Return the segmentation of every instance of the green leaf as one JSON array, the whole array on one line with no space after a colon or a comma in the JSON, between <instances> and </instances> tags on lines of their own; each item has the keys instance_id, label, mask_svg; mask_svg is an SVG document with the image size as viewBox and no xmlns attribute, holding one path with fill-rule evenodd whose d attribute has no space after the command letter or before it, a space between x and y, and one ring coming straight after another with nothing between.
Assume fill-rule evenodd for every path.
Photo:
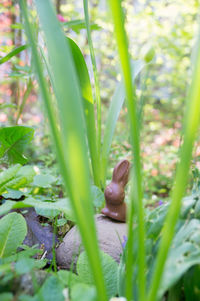
<instances>
[{"instance_id":1,"label":"green leaf","mask_svg":"<svg viewBox=\"0 0 200 301\"><path fill-rule=\"evenodd\" d=\"M0 300L3 301L12 301L13 299L13 294L8 292L4 292L6 293L0 293Z\"/></svg>"},{"instance_id":2,"label":"green leaf","mask_svg":"<svg viewBox=\"0 0 200 301\"><path fill-rule=\"evenodd\" d=\"M11 59L14 55L15 56L21 52L28 48L28 45L24 45L20 46L16 48L9 53L5 56L2 58L0 58L0 65L10 60L10 57Z\"/></svg>"},{"instance_id":3,"label":"green leaf","mask_svg":"<svg viewBox=\"0 0 200 301\"><path fill-rule=\"evenodd\" d=\"M66 286L70 288L76 284L80 281L78 276L70 271L64 270L60 270L57 274L58 277L60 281L63 285L63 286L67 287Z\"/></svg>"},{"instance_id":4,"label":"green leaf","mask_svg":"<svg viewBox=\"0 0 200 301\"><path fill-rule=\"evenodd\" d=\"M37 75L42 96L48 116L55 149L57 154L57 158L63 178L63 182L66 188L70 198L74 213L81 235L84 246L88 253L89 261L94 275L99 298L106 299L104 281L100 263L97 239L93 214L93 207L90 188L89 165L85 126L83 116L84 116L81 96L79 84L74 66L70 48L56 16L52 2L49 0L45 1L35 0L36 8L40 24L42 29L51 69L55 85L53 86L56 98L56 102L59 116L58 121L55 117L55 107L51 106L56 103L52 101L52 97L49 91L49 86L44 75L40 58L35 40L34 28L29 20L29 15L27 9L27 4L25 0L19 1L24 18L26 31L32 51L33 64Z\"/></svg>"},{"instance_id":5,"label":"green leaf","mask_svg":"<svg viewBox=\"0 0 200 301\"><path fill-rule=\"evenodd\" d=\"M71 294L71 301L75 301L79 300L84 301L96 301L98 300L96 295L96 291L95 287L90 285L90 286L86 284L82 283L78 283L72 287Z\"/></svg>"},{"instance_id":6,"label":"green leaf","mask_svg":"<svg viewBox=\"0 0 200 301\"><path fill-rule=\"evenodd\" d=\"M19 164L16 165L11 167L5 170L0 173L0 193L5 190L1 187L3 187L10 181L14 179L16 174L21 167L21 165Z\"/></svg>"},{"instance_id":7,"label":"green leaf","mask_svg":"<svg viewBox=\"0 0 200 301\"><path fill-rule=\"evenodd\" d=\"M36 175L34 178L33 185L40 187L47 188L51 187L51 184L56 182L58 180L53 176L48 174L44 175L46 174L42 174L40 175Z\"/></svg>"},{"instance_id":8,"label":"green leaf","mask_svg":"<svg viewBox=\"0 0 200 301\"><path fill-rule=\"evenodd\" d=\"M94 206L97 208L101 208L103 205L105 200L104 195L104 194L100 188L94 185L92 185L91 188L92 195Z\"/></svg>"},{"instance_id":9,"label":"green leaf","mask_svg":"<svg viewBox=\"0 0 200 301\"><path fill-rule=\"evenodd\" d=\"M80 19L78 20L74 20L66 22L63 22L62 25L64 28L70 28L74 31L78 33L81 29L85 29L86 27L85 20L80 20ZM91 24L90 25L91 30L98 30L102 27L98 26L100 25L94 24L93 23Z\"/></svg>"},{"instance_id":10,"label":"green leaf","mask_svg":"<svg viewBox=\"0 0 200 301\"><path fill-rule=\"evenodd\" d=\"M27 144L32 140L34 134L34 130L32 128L23 126L12 126L14 127L9 127L1 128L0 131L0 157L1 159L7 157L10 163L16 163L25 164L27 161L26 157L23 154L24 149Z\"/></svg>"},{"instance_id":11,"label":"green leaf","mask_svg":"<svg viewBox=\"0 0 200 301\"><path fill-rule=\"evenodd\" d=\"M199 301L200 299L200 285L199 281L200 277L200 265L199 265L192 267L184 276L183 280L184 286L183 284L185 299L187 301Z\"/></svg>"},{"instance_id":12,"label":"green leaf","mask_svg":"<svg viewBox=\"0 0 200 301\"><path fill-rule=\"evenodd\" d=\"M46 261L44 260L38 260L31 258L26 258L26 257L19 260L15 263L15 270L17 274L18 275L22 275L30 272L34 269L39 269L45 266L46 265Z\"/></svg>"},{"instance_id":13,"label":"green leaf","mask_svg":"<svg viewBox=\"0 0 200 301\"><path fill-rule=\"evenodd\" d=\"M24 193L18 190L13 189L9 189L9 187L7 190L8 192L1 195L5 198L8 199L10 198L11 199L20 199L24 194Z\"/></svg>"},{"instance_id":14,"label":"green leaf","mask_svg":"<svg viewBox=\"0 0 200 301\"><path fill-rule=\"evenodd\" d=\"M105 186L106 174L106 173L108 158L111 146L112 140L116 126L117 121L122 107L125 99L125 93L124 86L123 82L120 82L117 86L113 96L111 102L108 113L105 128L103 142L102 150L101 165L101 172L102 176L101 176L104 184ZM145 64L143 61L139 60L138 61L134 61L132 65L133 71L133 82L134 82L137 76L141 71L144 68Z\"/></svg>"},{"instance_id":15,"label":"green leaf","mask_svg":"<svg viewBox=\"0 0 200 301\"><path fill-rule=\"evenodd\" d=\"M200 264L200 221L195 219L194 219L183 225L175 236L171 246L169 254L166 263L164 272L161 286L159 292L160 297L182 277L188 269L197 264Z\"/></svg>"},{"instance_id":16,"label":"green leaf","mask_svg":"<svg viewBox=\"0 0 200 301\"><path fill-rule=\"evenodd\" d=\"M3 203L0 207L0 216L7 214L9 211L13 209L13 206L18 202L12 201L7 200L7 201Z\"/></svg>"},{"instance_id":17,"label":"green leaf","mask_svg":"<svg viewBox=\"0 0 200 301\"><path fill-rule=\"evenodd\" d=\"M43 285L36 296L40 299L38 300L49 301L64 301L65 299L63 293L64 286L61 284L57 276L52 276L48 278Z\"/></svg>"},{"instance_id":18,"label":"green leaf","mask_svg":"<svg viewBox=\"0 0 200 301\"><path fill-rule=\"evenodd\" d=\"M27 186L30 182L31 183L35 174L35 172L32 166L25 166L21 167L21 165L17 165L12 167L11 167L0 174L0 193L7 191L9 190L7 189L12 189L16 190L23 187Z\"/></svg>"},{"instance_id":19,"label":"green leaf","mask_svg":"<svg viewBox=\"0 0 200 301\"><path fill-rule=\"evenodd\" d=\"M106 287L108 296L111 297L111 296L115 296L117 292L117 277L118 265L112 257L105 253L101 251L100 253L101 255L101 261L103 268L103 272L104 274ZM79 257L77 263L77 271L80 281L84 283L89 285L93 285L94 283L94 279L91 272L88 262L88 258L87 257L86 252L82 252Z\"/></svg>"},{"instance_id":20,"label":"green leaf","mask_svg":"<svg viewBox=\"0 0 200 301\"><path fill-rule=\"evenodd\" d=\"M43 216L50 217L55 217L59 212L63 212L64 213L66 218L71 221L75 221L74 213L73 212L70 203L69 199L65 199L65 198L59 200L55 202L45 201L41 201L36 198L31 197L27 197L24 201L12 201L8 200L0 206L0 216L4 215L13 209L17 209L30 207L34 207L37 212Z\"/></svg>"},{"instance_id":21,"label":"green leaf","mask_svg":"<svg viewBox=\"0 0 200 301\"><path fill-rule=\"evenodd\" d=\"M7 215L0 220L0 258L8 257L10 255L20 246L26 236L27 230L26 222L22 215L14 212Z\"/></svg>"},{"instance_id":22,"label":"green leaf","mask_svg":"<svg viewBox=\"0 0 200 301\"><path fill-rule=\"evenodd\" d=\"M85 117L85 121L87 129L87 136L90 153L93 173L94 177L94 180L97 185L99 185L99 172L97 156L96 132L95 121L94 107L94 103L92 93L92 89L89 74L85 60L80 49L77 45L72 39L68 38L67 37L69 45L71 49L77 74L79 81L83 100Z\"/></svg>"}]
</instances>

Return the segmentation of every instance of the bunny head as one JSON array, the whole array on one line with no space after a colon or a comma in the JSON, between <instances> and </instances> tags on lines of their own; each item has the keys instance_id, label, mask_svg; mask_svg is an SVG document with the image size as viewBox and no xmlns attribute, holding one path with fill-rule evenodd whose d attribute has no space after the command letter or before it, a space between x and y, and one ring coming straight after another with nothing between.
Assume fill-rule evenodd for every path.
<instances>
[{"instance_id":1,"label":"bunny head","mask_svg":"<svg viewBox=\"0 0 200 301\"><path fill-rule=\"evenodd\" d=\"M125 193L124 189L128 181L129 173L130 169L130 165L129 161L125 160L121 160L115 167L113 172L112 181L106 188L104 193L106 202L106 207L102 209L102 213L108 216L113 219L115 219L121 221L125 221L126 219L126 204L124 203Z\"/></svg>"}]
</instances>

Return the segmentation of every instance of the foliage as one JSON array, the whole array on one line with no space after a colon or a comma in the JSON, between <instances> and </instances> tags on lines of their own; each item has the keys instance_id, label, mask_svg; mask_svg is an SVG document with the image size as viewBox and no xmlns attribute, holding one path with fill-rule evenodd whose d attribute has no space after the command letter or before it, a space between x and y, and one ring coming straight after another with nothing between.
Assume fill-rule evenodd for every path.
<instances>
[{"instance_id":1,"label":"foliage","mask_svg":"<svg viewBox=\"0 0 200 301\"><path fill-rule=\"evenodd\" d=\"M161 12L162 20L157 17L155 10L164 4L143 1L139 4L133 19L143 18L146 25L151 24L147 32L153 28L160 28L154 47L147 44L150 34L133 44L135 50L130 50L125 28L126 22L130 16L131 11L128 1L109 1L112 13L123 79L114 92L109 109L108 104L102 97L104 90L99 88L104 71L98 73L95 44L91 34L91 30L104 29L90 21L88 1L83 1L85 19L58 21L50 1L35 0L33 9L25 0L19 1L24 24L15 25L22 35L26 33L28 44L6 50L7 54L0 59L0 65L5 66L10 60L16 63L9 74L10 79L15 79L19 90L23 87L23 93L19 92L21 102L0 107L9 110L17 110L13 116L11 124L20 122L28 99L36 85L34 79L35 75L39 87L51 132L52 141L62 178L55 169L44 168L44 173L38 172L40 162L36 161L37 166L20 166L28 162L22 152L33 137L33 128L23 126L8 126L0 129L0 156L3 168L0 177L0 222L1 226L0 235L0 280L3 288L0 298L10 299L14 296L7 292L14 278L44 268L46 261L32 258L38 251L31 248L25 249L21 246L25 236L27 227L22 215L12 211L32 207L46 225L52 224L54 233L52 269L56 272L48 278L41 287L35 286L34 296L21 295L19 300L41 300L66 299L105 300L113 296L126 296L127 300L179 300L183 297L188 301L191 295L197 301L199 296L198 282L200 258L199 239L199 173L195 170L196 182L196 189L191 196L184 198L191 162L192 152L199 121L199 83L200 45L198 36L196 47L190 63L190 49L186 46L191 42L193 35L191 30L198 5L194 0L194 12L189 9L191 18L188 28L182 29L187 17L182 10L177 17L177 24L172 27L165 24L165 16ZM118 155L110 156L113 138L119 116L121 117L123 131L117 130L114 143L128 141L128 156L133 157L132 184L128 199L128 240L119 266L112 258L101 252L98 247L93 215L94 211L99 212L103 205L104 199L103 192L109 172L109 155L113 161L125 154L121 151ZM162 125L169 116L170 106L174 105L181 112L186 94L184 87L190 84L182 137L176 146L171 148L164 161L155 164L148 155L153 132L157 133L159 127L157 120L159 110L163 108L163 116L159 117ZM77 222L86 251L80 255L77 265L78 275L65 271L57 272L55 253L55 235L57 230L65 226L70 227L71 222ZM152 191L156 195L167 195L173 184L171 202L149 211L144 206L143 189L147 198ZM180 161L177 166L175 180L168 180L172 174L164 174L169 157L174 166L177 160L177 150L180 146ZM165 131L156 138L164 148L180 131L180 114L171 138L166 137ZM86 45L80 48L74 40L68 37L71 32L80 36L80 31L86 29ZM19 66L20 58L26 48L31 55L31 61L28 66ZM94 81L90 80L90 72L85 61L87 46L91 57ZM132 43L138 34L133 39L131 23L127 23L127 29ZM180 4L174 4L166 0L166 12ZM144 43L146 47L140 60L136 54ZM109 73L109 77L120 78L114 67ZM110 45L112 56L116 48L113 37ZM127 113L129 117L128 127L123 119ZM53 156L49 160L50 166L54 165L55 160ZM146 171L142 172L142 157ZM197 290L191 291L192 286L197 286ZM147 175L145 182L143 186L143 177ZM190 68L190 76L185 72ZM111 90L106 97L111 98ZM131 65L131 56L135 59ZM67 38L63 30L67 30ZM157 147L159 142L152 145ZM179 68L180 75L176 75ZM35 13L38 17L35 22ZM111 25L110 19L107 24Z\"/></svg>"},{"instance_id":2,"label":"foliage","mask_svg":"<svg viewBox=\"0 0 200 301\"><path fill-rule=\"evenodd\" d=\"M0 142L1 140L0 149L0 161L5 160L7 159L11 164L14 163L18 163L23 164L27 163L27 160L23 153L25 146L31 141L33 137L34 131L32 128L21 126L16 126L14 127L9 127L1 128L0 131Z\"/></svg>"},{"instance_id":3,"label":"foliage","mask_svg":"<svg viewBox=\"0 0 200 301\"><path fill-rule=\"evenodd\" d=\"M16 250L20 245L23 241L26 235L27 231L26 223L23 217L19 214L13 212L7 215L0 220L0 258L3 258L8 256L15 252Z\"/></svg>"}]
</instances>

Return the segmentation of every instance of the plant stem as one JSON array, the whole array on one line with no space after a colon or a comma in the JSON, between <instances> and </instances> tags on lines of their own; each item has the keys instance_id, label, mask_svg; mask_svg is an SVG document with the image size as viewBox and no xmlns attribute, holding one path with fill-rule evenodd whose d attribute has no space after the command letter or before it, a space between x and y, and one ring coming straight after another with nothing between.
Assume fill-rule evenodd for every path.
<instances>
[{"instance_id":1,"label":"plant stem","mask_svg":"<svg viewBox=\"0 0 200 301\"><path fill-rule=\"evenodd\" d=\"M145 251L145 236L144 213L143 205L142 201L143 197L140 152L140 148L139 127L137 121L136 94L132 84L132 80L130 60L128 49L128 42L124 26L124 16L120 0L109 0L113 17L118 48L126 93L126 100L128 111L130 126L130 130L131 140L134 157L132 176L134 193L130 204L129 223L129 235L128 239L132 243L133 230L133 216L134 212L133 207L136 209L136 213L138 224L138 250L139 254L138 261L138 274L139 296L139 301L145 301L146 289L146 274ZM127 272L126 283L126 296L128 301L132 300L133 289L132 288L132 272L131 274L132 266L133 244L128 242L128 253L126 265Z\"/></svg>"},{"instance_id":2,"label":"plant stem","mask_svg":"<svg viewBox=\"0 0 200 301\"><path fill-rule=\"evenodd\" d=\"M180 162L178 165L174 183L174 187L172 193L172 199L170 207L168 212L163 230L163 233L160 245L156 262L155 269L152 280L148 297L147 301L155 301L157 297L158 293L159 286L161 282L168 253L174 235L175 229L176 224L178 219L181 207L181 201L184 195L186 189L188 178L190 165L190 161L192 156L192 151L196 135L197 130L199 125L200 107L200 39L198 35L198 42L196 50L196 60L194 64L194 67L191 87L190 87L184 121L184 141L181 149L180 158Z\"/></svg>"},{"instance_id":3,"label":"plant stem","mask_svg":"<svg viewBox=\"0 0 200 301\"><path fill-rule=\"evenodd\" d=\"M30 79L29 79L25 93L24 93L21 105L19 107L16 119L16 123L17 125L20 117L20 116L22 113L24 109L24 107L29 96L32 90L33 86L32 80Z\"/></svg>"},{"instance_id":4,"label":"plant stem","mask_svg":"<svg viewBox=\"0 0 200 301\"><path fill-rule=\"evenodd\" d=\"M95 99L97 107L97 146L98 156L97 161L98 159L100 163L101 142L101 104L100 91L100 87L99 82L97 69L95 55L92 41L90 24L89 15L88 4L88 0L83 0L84 10L85 19L86 25L87 35L90 52L93 70L95 87Z\"/></svg>"}]
</instances>

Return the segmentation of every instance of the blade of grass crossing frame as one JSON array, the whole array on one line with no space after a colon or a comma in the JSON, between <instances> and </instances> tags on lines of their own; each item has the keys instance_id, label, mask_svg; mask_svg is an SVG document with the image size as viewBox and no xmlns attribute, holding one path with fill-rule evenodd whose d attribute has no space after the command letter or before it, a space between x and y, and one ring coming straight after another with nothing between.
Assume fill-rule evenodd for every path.
<instances>
[{"instance_id":1,"label":"blade of grass crossing frame","mask_svg":"<svg viewBox=\"0 0 200 301\"><path fill-rule=\"evenodd\" d=\"M96 63L95 55L92 41L90 24L89 17L88 4L88 0L83 0L84 11L86 27L87 33L88 41L90 52L93 69L94 78L95 88L95 98L97 106L97 140L98 156L97 161L98 159L100 163L101 144L101 104L100 91L98 75Z\"/></svg>"},{"instance_id":2,"label":"blade of grass crossing frame","mask_svg":"<svg viewBox=\"0 0 200 301\"><path fill-rule=\"evenodd\" d=\"M88 142L90 152L94 181L95 185L100 187L100 174L99 170L100 170L97 150L96 129L95 123L94 104L92 93L92 88L91 86L89 74L85 60L80 49L75 42L71 38L67 38L71 49L74 62L76 68L77 74L79 80L84 107L84 113L87 130L87 134Z\"/></svg>"},{"instance_id":3,"label":"blade of grass crossing frame","mask_svg":"<svg viewBox=\"0 0 200 301\"><path fill-rule=\"evenodd\" d=\"M102 178L103 187L105 186L106 176L108 158L115 129L118 118L122 107L124 102L125 96L124 86L123 82L120 82L117 86L117 87L112 98L108 113L107 120L105 127L103 141L102 147L101 164L101 180ZM133 82L137 76L145 65L146 64L142 61L138 60L133 62Z\"/></svg>"},{"instance_id":4,"label":"blade of grass crossing frame","mask_svg":"<svg viewBox=\"0 0 200 301\"><path fill-rule=\"evenodd\" d=\"M48 0L44 1L36 0L35 3L44 34L46 45L48 50L49 58L54 79L59 112L60 128L59 133L56 126L55 119L49 113L48 116L53 118L49 121L53 133L54 143L59 143L56 146L58 157L58 161L65 185L68 191L72 204L81 235L83 243L87 252L96 285L99 300L107 300L96 235L93 214L93 210L90 191L89 169L88 162L83 121L83 115L78 83L70 50L55 14L54 10L51 4ZM48 113L48 108L51 104L51 97L46 86L47 84L40 66L41 62L38 55L35 43L31 25L28 19L25 0L20 0L21 7L24 15L27 34L29 38L32 50L35 67L44 101Z\"/></svg>"},{"instance_id":5,"label":"blade of grass crossing frame","mask_svg":"<svg viewBox=\"0 0 200 301\"><path fill-rule=\"evenodd\" d=\"M8 61L14 56L15 56L21 52L28 48L28 45L24 45L20 46L16 48L9 53L5 56L1 58L0 59L0 65Z\"/></svg>"},{"instance_id":6,"label":"blade of grass crossing frame","mask_svg":"<svg viewBox=\"0 0 200 301\"><path fill-rule=\"evenodd\" d=\"M90 153L92 169L94 180L95 185L100 187L100 179L99 168L98 163L100 162L96 159L97 157L96 132L95 120L94 111L94 104L92 94L92 90L89 75L88 69L83 56L80 49L72 39L67 38L72 54L77 74L79 80L82 98L83 100L85 121L87 129L87 136ZM53 75L48 61L46 57L42 48L40 46L40 51L46 66L46 67L51 83L55 91L56 89L55 84L55 80L53 79Z\"/></svg>"},{"instance_id":7,"label":"blade of grass crossing frame","mask_svg":"<svg viewBox=\"0 0 200 301\"><path fill-rule=\"evenodd\" d=\"M130 124L130 129L131 141L133 149L134 159L132 173L134 195L129 208L129 241L132 241L133 231L132 223L133 219L133 203L136 211L138 226L138 265L138 279L139 301L145 301L146 289L145 245L145 237L144 214L142 199L143 198L140 154L139 131L138 125L137 123L136 98L132 83L131 67L128 49L128 43L124 26L124 17L120 0L109 0L110 5L113 18L116 37L124 81L126 93L126 100ZM128 242L128 249L127 247L128 254L126 264L126 296L128 301L132 299L132 253L133 245Z\"/></svg>"},{"instance_id":8,"label":"blade of grass crossing frame","mask_svg":"<svg viewBox=\"0 0 200 301\"><path fill-rule=\"evenodd\" d=\"M186 189L188 178L190 165L190 161L192 156L192 151L196 135L200 120L200 75L200 32L198 32L198 38L196 52L196 56L194 64L194 68L193 72L192 81L189 92L187 102L186 112L184 122L184 140L183 144L181 148L180 157L180 162L178 165L174 183L174 187L172 193L172 199L171 203L163 230L163 233L159 249L158 256L156 261L155 270L149 290L148 301L153 301L157 299L159 286L161 282L165 264L170 246L174 235L175 227L176 223L178 219L181 207L181 200L183 197Z\"/></svg>"}]
</instances>

